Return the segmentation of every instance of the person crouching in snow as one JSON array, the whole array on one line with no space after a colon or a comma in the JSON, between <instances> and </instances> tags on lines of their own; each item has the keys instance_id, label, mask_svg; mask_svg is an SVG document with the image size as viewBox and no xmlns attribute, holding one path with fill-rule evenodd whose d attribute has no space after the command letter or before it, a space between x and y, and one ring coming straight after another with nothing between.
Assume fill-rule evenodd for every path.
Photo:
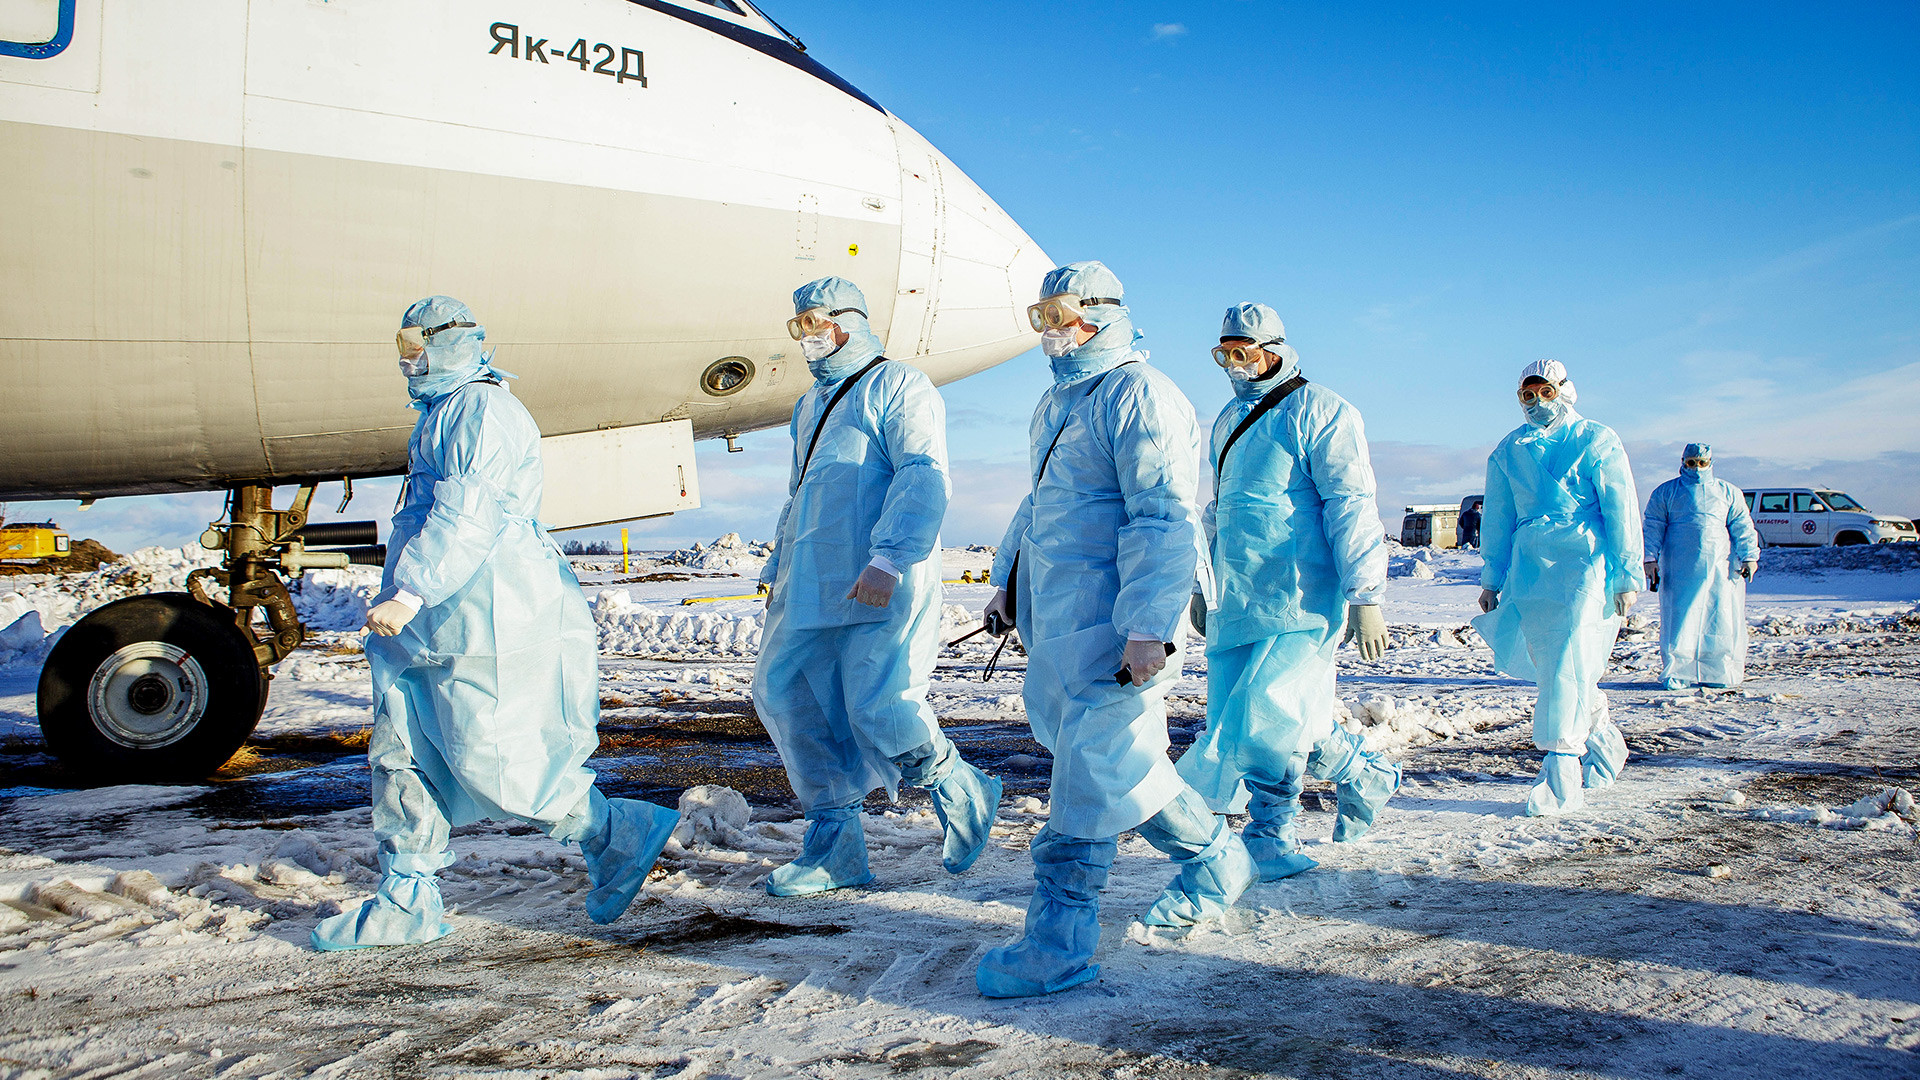
<instances>
[{"instance_id":1,"label":"person crouching in snow","mask_svg":"<svg viewBox=\"0 0 1920 1080\"><path fill-rule=\"evenodd\" d=\"M1492 650L1497 671L1538 684L1532 734L1546 758L1525 806L1529 815L1561 814L1584 806L1583 789L1612 785L1628 754L1624 739L1608 715L1607 697L1598 687L1622 621L1644 585L1639 505L1628 459L1615 432L1573 410L1577 392L1561 362L1543 359L1523 369L1517 396L1527 421L1499 443L1488 460L1483 521L1482 614L1471 621Z\"/></svg>"},{"instance_id":2,"label":"person crouching in snow","mask_svg":"<svg viewBox=\"0 0 1920 1080\"><path fill-rule=\"evenodd\" d=\"M315 927L311 943L320 950L418 944L450 933L435 873L454 860L448 849L451 828L482 819L520 820L582 847L591 881L586 910L595 923L613 922L630 905L678 821L678 812L642 801L604 798L585 762L598 746L599 701L596 627L571 567L535 518L541 502L540 430L481 349L486 335L464 303L434 295L411 306L401 320L399 364L419 416L411 440L402 509L394 516L380 599L369 612L366 650L373 680L374 724L369 746L373 822L383 880L372 899Z\"/></svg>"}]
</instances>

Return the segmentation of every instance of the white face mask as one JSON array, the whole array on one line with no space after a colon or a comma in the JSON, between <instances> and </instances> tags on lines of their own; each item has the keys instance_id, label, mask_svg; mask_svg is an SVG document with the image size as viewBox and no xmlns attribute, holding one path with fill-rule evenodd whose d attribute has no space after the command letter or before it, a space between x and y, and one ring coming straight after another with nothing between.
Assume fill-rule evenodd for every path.
<instances>
[{"instance_id":1,"label":"white face mask","mask_svg":"<svg viewBox=\"0 0 1920 1080\"><path fill-rule=\"evenodd\" d=\"M818 334L805 336L800 340L804 357L810 361L822 359L834 353L839 347L835 342L831 330Z\"/></svg>"},{"instance_id":2,"label":"white face mask","mask_svg":"<svg viewBox=\"0 0 1920 1080\"><path fill-rule=\"evenodd\" d=\"M424 351L413 357L401 357L398 361L399 370L408 378L421 376L427 374L429 370L429 363L427 355Z\"/></svg>"},{"instance_id":3,"label":"white face mask","mask_svg":"<svg viewBox=\"0 0 1920 1080\"><path fill-rule=\"evenodd\" d=\"M1076 331L1071 328L1047 329L1041 335L1041 347L1044 355L1050 358L1058 358L1066 356L1078 346Z\"/></svg>"},{"instance_id":4,"label":"white face mask","mask_svg":"<svg viewBox=\"0 0 1920 1080\"><path fill-rule=\"evenodd\" d=\"M1257 364L1248 366L1230 366L1224 369L1229 379L1236 383L1244 383L1256 381L1259 377L1259 368Z\"/></svg>"}]
</instances>

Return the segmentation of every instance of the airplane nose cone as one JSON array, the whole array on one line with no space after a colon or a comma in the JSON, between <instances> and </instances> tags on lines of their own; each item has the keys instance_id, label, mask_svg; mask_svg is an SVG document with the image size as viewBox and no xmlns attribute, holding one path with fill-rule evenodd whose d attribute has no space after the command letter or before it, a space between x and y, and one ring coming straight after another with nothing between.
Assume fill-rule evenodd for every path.
<instances>
[{"instance_id":1,"label":"airplane nose cone","mask_svg":"<svg viewBox=\"0 0 1920 1080\"><path fill-rule=\"evenodd\" d=\"M1017 223L935 147L905 123L891 117L901 161L902 209L902 249L897 300L888 335L889 354L911 360L941 384L992 367L1039 344L1026 320L1025 308L1036 300L1040 281L1054 264Z\"/></svg>"}]
</instances>

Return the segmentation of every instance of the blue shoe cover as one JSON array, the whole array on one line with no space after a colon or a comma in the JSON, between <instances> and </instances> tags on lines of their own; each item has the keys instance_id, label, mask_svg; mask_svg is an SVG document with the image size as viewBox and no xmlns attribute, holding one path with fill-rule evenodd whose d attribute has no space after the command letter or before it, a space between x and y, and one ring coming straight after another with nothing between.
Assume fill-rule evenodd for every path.
<instances>
[{"instance_id":1,"label":"blue shoe cover","mask_svg":"<svg viewBox=\"0 0 1920 1080\"><path fill-rule=\"evenodd\" d=\"M820 809L810 812L801 855L792 861L775 869L766 881L766 891L773 896L796 896L868 884L875 879L869 868L860 807Z\"/></svg>"},{"instance_id":2,"label":"blue shoe cover","mask_svg":"<svg viewBox=\"0 0 1920 1080\"><path fill-rule=\"evenodd\" d=\"M1243 842L1222 820L1216 841L1199 854L1190 858L1174 860L1181 870L1141 919L1149 926L1174 927L1194 925L1205 919L1223 915L1259 877L1259 871Z\"/></svg>"},{"instance_id":3,"label":"blue shoe cover","mask_svg":"<svg viewBox=\"0 0 1920 1080\"><path fill-rule=\"evenodd\" d=\"M1590 789L1600 789L1613 785L1628 756L1628 750L1621 733L1603 708L1586 742L1585 751L1581 757L1583 787Z\"/></svg>"},{"instance_id":4,"label":"blue shoe cover","mask_svg":"<svg viewBox=\"0 0 1920 1080\"><path fill-rule=\"evenodd\" d=\"M432 875L389 873L384 877L377 892L357 908L321 921L310 934L313 948L323 951L420 944L432 941L451 933L453 926L444 920L444 906L437 882Z\"/></svg>"},{"instance_id":5,"label":"blue shoe cover","mask_svg":"<svg viewBox=\"0 0 1920 1080\"><path fill-rule=\"evenodd\" d=\"M948 873L959 874L971 867L987 846L1003 789L1002 781L961 760L945 780L929 789L934 811L944 827L943 864Z\"/></svg>"},{"instance_id":6,"label":"blue shoe cover","mask_svg":"<svg viewBox=\"0 0 1920 1080\"><path fill-rule=\"evenodd\" d=\"M1315 757L1310 763L1310 771L1336 786L1337 813L1332 838L1336 843L1357 840L1370 829L1379 811L1399 788L1403 777L1401 767L1378 753L1364 750L1364 738L1336 725L1332 733L1316 747Z\"/></svg>"},{"instance_id":7,"label":"blue shoe cover","mask_svg":"<svg viewBox=\"0 0 1920 1080\"><path fill-rule=\"evenodd\" d=\"M584 903L590 919L597 924L611 924L625 912L638 893L679 821L678 811L636 799L602 799L597 788L592 791L597 829L581 843L592 887Z\"/></svg>"},{"instance_id":8,"label":"blue shoe cover","mask_svg":"<svg viewBox=\"0 0 1920 1080\"><path fill-rule=\"evenodd\" d=\"M1118 847L1114 839L1066 838L1044 827L1032 842L1036 884L1020 941L988 951L976 970L976 986L983 996L994 998L1027 997L1059 992L1091 981L1099 976L1100 966L1091 963L1100 937L1098 898Z\"/></svg>"},{"instance_id":9,"label":"blue shoe cover","mask_svg":"<svg viewBox=\"0 0 1920 1080\"><path fill-rule=\"evenodd\" d=\"M1243 841L1257 869L1261 881L1270 882L1287 878L1317 867L1319 863L1297 851L1297 845L1283 843L1267 837L1243 836Z\"/></svg>"},{"instance_id":10,"label":"blue shoe cover","mask_svg":"<svg viewBox=\"0 0 1920 1080\"><path fill-rule=\"evenodd\" d=\"M1669 691L1678 691L1690 689L1690 684L1678 679L1668 678L1661 681L1662 688Z\"/></svg>"},{"instance_id":11,"label":"blue shoe cover","mask_svg":"<svg viewBox=\"0 0 1920 1080\"><path fill-rule=\"evenodd\" d=\"M1527 816L1553 816L1577 810L1584 806L1580 758L1572 753L1547 752L1535 785L1530 790L1525 809Z\"/></svg>"}]
</instances>

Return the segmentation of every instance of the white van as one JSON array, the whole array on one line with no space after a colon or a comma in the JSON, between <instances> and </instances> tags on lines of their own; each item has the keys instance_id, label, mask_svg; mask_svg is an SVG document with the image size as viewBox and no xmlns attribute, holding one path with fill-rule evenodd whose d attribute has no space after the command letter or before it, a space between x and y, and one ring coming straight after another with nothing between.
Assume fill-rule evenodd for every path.
<instances>
[{"instance_id":1,"label":"white van","mask_svg":"<svg viewBox=\"0 0 1920 1080\"><path fill-rule=\"evenodd\" d=\"M1745 499L1763 546L1806 546L1847 545L1920 540L1913 521L1874 514L1843 492L1806 488L1768 488L1743 491Z\"/></svg>"}]
</instances>

